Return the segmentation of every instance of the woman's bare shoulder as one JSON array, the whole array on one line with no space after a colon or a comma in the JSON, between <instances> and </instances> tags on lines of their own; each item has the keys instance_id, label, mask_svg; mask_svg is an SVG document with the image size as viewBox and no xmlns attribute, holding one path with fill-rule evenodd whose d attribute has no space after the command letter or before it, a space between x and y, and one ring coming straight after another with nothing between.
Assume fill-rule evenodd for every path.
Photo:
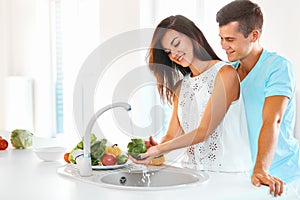
<instances>
[{"instance_id":1,"label":"woman's bare shoulder","mask_svg":"<svg viewBox=\"0 0 300 200\"><path fill-rule=\"evenodd\" d=\"M223 65L221 69L220 69L218 74L223 78L227 78L232 79L233 82L236 78L238 81L238 74L235 68L231 65L224 65L224 67Z\"/></svg>"}]
</instances>

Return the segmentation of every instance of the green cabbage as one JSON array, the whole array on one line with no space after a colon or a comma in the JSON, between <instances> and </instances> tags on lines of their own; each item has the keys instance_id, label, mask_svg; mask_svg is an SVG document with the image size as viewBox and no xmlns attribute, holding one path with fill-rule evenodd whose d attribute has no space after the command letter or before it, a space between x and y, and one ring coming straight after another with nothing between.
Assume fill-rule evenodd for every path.
<instances>
[{"instance_id":1,"label":"green cabbage","mask_svg":"<svg viewBox=\"0 0 300 200\"><path fill-rule=\"evenodd\" d=\"M32 146L32 143L33 133L27 130L17 129L16 130L12 131L11 136L11 142L12 146L16 148L17 149L26 149L28 147Z\"/></svg>"},{"instance_id":2,"label":"green cabbage","mask_svg":"<svg viewBox=\"0 0 300 200\"><path fill-rule=\"evenodd\" d=\"M138 155L142 153L145 153L147 151L146 146L144 140L140 139L131 139L131 143L130 141L127 146L128 152L128 154L135 158L137 158Z\"/></svg>"}]
</instances>

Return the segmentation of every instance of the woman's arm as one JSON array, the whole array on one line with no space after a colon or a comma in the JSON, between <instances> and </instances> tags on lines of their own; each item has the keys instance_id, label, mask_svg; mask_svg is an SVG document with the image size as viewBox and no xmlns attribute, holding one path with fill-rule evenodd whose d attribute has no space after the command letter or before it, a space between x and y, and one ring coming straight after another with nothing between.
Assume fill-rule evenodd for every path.
<instances>
[{"instance_id":1,"label":"woman's arm","mask_svg":"<svg viewBox=\"0 0 300 200\"><path fill-rule=\"evenodd\" d=\"M194 130L186 134L180 136L156 146L152 147L145 153L140 156L145 160L139 160L141 161L134 160L136 163L147 164L157 155L166 153L173 150L189 146L206 140L209 135L213 132L220 123L224 117L231 103L239 98L239 94L240 88L238 76L236 70L230 66L225 66L220 69L216 79L213 92L208 102L198 127Z\"/></svg>"}]
</instances>

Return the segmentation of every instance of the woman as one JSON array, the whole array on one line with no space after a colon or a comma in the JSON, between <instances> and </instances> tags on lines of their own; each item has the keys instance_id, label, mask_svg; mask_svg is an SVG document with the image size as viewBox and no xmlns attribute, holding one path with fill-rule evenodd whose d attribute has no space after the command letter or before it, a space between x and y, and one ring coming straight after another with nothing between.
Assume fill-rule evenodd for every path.
<instances>
[{"instance_id":1,"label":"woman","mask_svg":"<svg viewBox=\"0 0 300 200\"><path fill-rule=\"evenodd\" d=\"M160 145L153 146L145 153L139 155L139 160L131 158L135 163L144 164L149 164L154 157L176 149L187 147L185 164L189 167L200 170L225 171L248 171L251 166L250 152L249 147L246 122L238 75L233 67L220 60L208 43L206 39L202 33L193 22L181 15L171 16L161 21L154 32L149 52L149 67L157 79L158 91L162 100L167 100L172 105L173 110L169 126L165 136Z\"/></svg>"}]
</instances>

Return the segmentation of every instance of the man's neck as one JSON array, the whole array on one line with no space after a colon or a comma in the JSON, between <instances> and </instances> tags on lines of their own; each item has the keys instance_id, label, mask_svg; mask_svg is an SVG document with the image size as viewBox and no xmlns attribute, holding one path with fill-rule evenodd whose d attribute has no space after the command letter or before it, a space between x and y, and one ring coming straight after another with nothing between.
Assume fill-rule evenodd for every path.
<instances>
[{"instance_id":1,"label":"man's neck","mask_svg":"<svg viewBox=\"0 0 300 200\"><path fill-rule=\"evenodd\" d=\"M254 49L246 58L240 60L240 63L238 68L238 72L241 80L243 80L253 68L255 66L259 59L263 51L263 49L262 47Z\"/></svg>"}]
</instances>

